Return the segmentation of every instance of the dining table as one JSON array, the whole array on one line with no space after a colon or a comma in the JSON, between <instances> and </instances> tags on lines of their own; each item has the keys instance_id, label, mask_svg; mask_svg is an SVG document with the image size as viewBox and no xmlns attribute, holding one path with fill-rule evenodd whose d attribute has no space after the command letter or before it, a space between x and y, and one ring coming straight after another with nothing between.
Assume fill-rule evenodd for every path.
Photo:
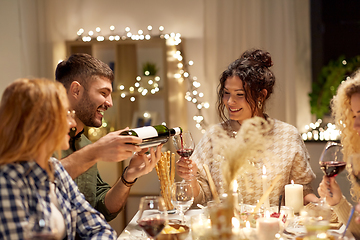
<instances>
[{"instance_id":1,"label":"dining table","mask_svg":"<svg viewBox=\"0 0 360 240\"><path fill-rule=\"evenodd\" d=\"M139 239L137 240L143 239L143 240L147 239L146 234L137 223L137 221L139 217L139 212L137 212L132 219L119 236L117 240L132 240ZM189 209L185 214L185 221L190 221L191 216L198 215L203 213L203 209ZM177 214L172 211L168 213L168 217L169 221L173 220L177 220L180 221L181 217ZM192 240L191 235L190 233L185 240Z\"/></svg>"},{"instance_id":2,"label":"dining table","mask_svg":"<svg viewBox=\"0 0 360 240\"><path fill-rule=\"evenodd\" d=\"M143 239L143 240L147 239L147 235L146 234L141 228L138 224L137 221L139 217L139 212L137 212L129 223L118 237L117 240L139 240ZM200 215L198 214L203 214L203 210L201 209L189 209L185 214L185 221L190 222L191 216ZM174 220L176 220L180 221L181 218L178 214L170 212L168 216L169 221ZM345 225L343 225L338 229L333 229L329 231L336 233L338 235L339 235L343 233L345 229ZM348 231L346 233L347 240L355 240L355 239L352 234ZM286 238L289 239L296 239L296 236L294 235L289 234L285 234ZM192 240L191 231L190 232L188 236L187 236L185 240ZM253 229L254 231L257 229Z\"/></svg>"}]
</instances>

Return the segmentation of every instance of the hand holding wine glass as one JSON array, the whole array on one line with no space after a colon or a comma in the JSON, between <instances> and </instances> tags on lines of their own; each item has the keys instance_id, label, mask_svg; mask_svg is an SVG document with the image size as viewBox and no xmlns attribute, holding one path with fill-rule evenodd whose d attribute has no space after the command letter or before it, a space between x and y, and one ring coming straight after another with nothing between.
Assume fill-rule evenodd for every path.
<instances>
[{"instance_id":1,"label":"hand holding wine glass","mask_svg":"<svg viewBox=\"0 0 360 240\"><path fill-rule=\"evenodd\" d=\"M328 142L324 148L319 161L320 167L324 173L326 177L331 178L335 177L341 172L345 169L346 163L343 161L342 146L341 144L334 142ZM328 184L328 189L327 189L330 195L330 197L333 197L333 194L330 189L330 184L335 182L333 178L332 180L328 181L327 186ZM325 203L325 198L321 200Z\"/></svg>"},{"instance_id":2,"label":"hand holding wine glass","mask_svg":"<svg viewBox=\"0 0 360 240\"><path fill-rule=\"evenodd\" d=\"M192 186L190 182L186 181L181 181L183 182L176 182L172 185L171 190L171 201L174 206L179 213L180 214L182 223L184 223L185 219L184 215L186 211L190 208L193 203L194 199L194 196Z\"/></svg>"},{"instance_id":3,"label":"hand holding wine glass","mask_svg":"<svg viewBox=\"0 0 360 240\"><path fill-rule=\"evenodd\" d=\"M185 131L179 135L173 137L173 143L177 152L181 157L177 163L177 167L178 175L188 180L194 177L197 169L196 166L189 158L192 154L194 150L195 146L191 133L189 131Z\"/></svg>"},{"instance_id":4,"label":"hand holding wine glass","mask_svg":"<svg viewBox=\"0 0 360 240\"><path fill-rule=\"evenodd\" d=\"M141 198L139 206L139 212L140 216L137 222L141 228L145 231L149 238L154 239L158 236L166 225L168 221L167 212L166 206L163 198L156 196L147 196Z\"/></svg>"}]
</instances>

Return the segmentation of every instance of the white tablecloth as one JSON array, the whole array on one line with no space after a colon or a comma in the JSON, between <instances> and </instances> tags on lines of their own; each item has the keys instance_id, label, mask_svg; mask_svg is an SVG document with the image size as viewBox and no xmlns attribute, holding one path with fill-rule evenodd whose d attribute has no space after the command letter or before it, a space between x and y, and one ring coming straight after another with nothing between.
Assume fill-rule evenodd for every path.
<instances>
[{"instance_id":1,"label":"white tablecloth","mask_svg":"<svg viewBox=\"0 0 360 240\"><path fill-rule=\"evenodd\" d=\"M140 228L136 221L138 220L139 216L138 217L139 213L138 211L130 222L126 227L122 233L118 236L118 240L134 240L139 239L137 240L143 239L143 240L147 239L146 233ZM186 212L185 217L187 221L190 221L190 216L201 214L203 211L200 209L191 209ZM180 216L177 214L168 214L168 216L169 220L173 219L177 219L180 220ZM351 233L348 231L346 235L347 235L347 239L351 240L354 239ZM342 233L345 228L344 224L338 231L332 230L338 233ZM192 240L191 236L191 232L186 239L187 240Z\"/></svg>"},{"instance_id":2,"label":"white tablecloth","mask_svg":"<svg viewBox=\"0 0 360 240\"><path fill-rule=\"evenodd\" d=\"M117 240L129 240L134 239L132 240L139 239L146 239L146 235L144 231L139 226L136 221L138 220L139 216L139 212L137 212L130 222L119 236ZM190 217L194 215L197 215L202 213L202 209L191 209L187 211L185 215L185 219L186 221L190 221ZM179 220L181 219L179 215L177 214L168 214L168 216L169 220L173 219L177 219ZM186 240L191 240L191 235L190 233Z\"/></svg>"}]
</instances>

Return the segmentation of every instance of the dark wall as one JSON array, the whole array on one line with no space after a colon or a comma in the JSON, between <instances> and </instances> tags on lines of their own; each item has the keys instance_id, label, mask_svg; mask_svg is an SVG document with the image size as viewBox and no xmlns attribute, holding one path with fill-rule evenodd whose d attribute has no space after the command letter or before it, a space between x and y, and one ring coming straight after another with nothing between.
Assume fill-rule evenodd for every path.
<instances>
[{"instance_id":1,"label":"dark wall","mask_svg":"<svg viewBox=\"0 0 360 240\"><path fill-rule=\"evenodd\" d=\"M339 56L344 55L348 58L351 58L360 54L360 0L311 0L311 29L312 51L312 60L313 80L315 80L320 71L321 67L327 64L331 60L338 59Z\"/></svg>"}]
</instances>

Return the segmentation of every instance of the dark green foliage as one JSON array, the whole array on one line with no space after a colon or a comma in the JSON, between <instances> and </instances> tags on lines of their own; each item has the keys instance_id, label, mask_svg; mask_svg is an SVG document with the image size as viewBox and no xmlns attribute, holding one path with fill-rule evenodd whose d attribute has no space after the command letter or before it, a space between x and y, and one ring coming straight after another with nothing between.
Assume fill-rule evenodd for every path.
<instances>
[{"instance_id":1,"label":"dark green foliage","mask_svg":"<svg viewBox=\"0 0 360 240\"><path fill-rule=\"evenodd\" d=\"M156 67L156 64L155 63L145 62L147 63L143 64L143 74L147 76L155 76L158 70ZM148 70L149 74L145 74Z\"/></svg>"},{"instance_id":2,"label":"dark green foliage","mask_svg":"<svg viewBox=\"0 0 360 240\"><path fill-rule=\"evenodd\" d=\"M345 56L341 56L336 60L330 61L327 65L322 68L317 80L313 82L312 87L312 92L309 94L310 98L311 113L316 115L317 118L322 118L326 114L330 113L330 102L332 98L336 93L338 87L340 83L357 70L360 66L360 55L350 59L346 59ZM347 62L344 65L344 59Z\"/></svg>"}]
</instances>

